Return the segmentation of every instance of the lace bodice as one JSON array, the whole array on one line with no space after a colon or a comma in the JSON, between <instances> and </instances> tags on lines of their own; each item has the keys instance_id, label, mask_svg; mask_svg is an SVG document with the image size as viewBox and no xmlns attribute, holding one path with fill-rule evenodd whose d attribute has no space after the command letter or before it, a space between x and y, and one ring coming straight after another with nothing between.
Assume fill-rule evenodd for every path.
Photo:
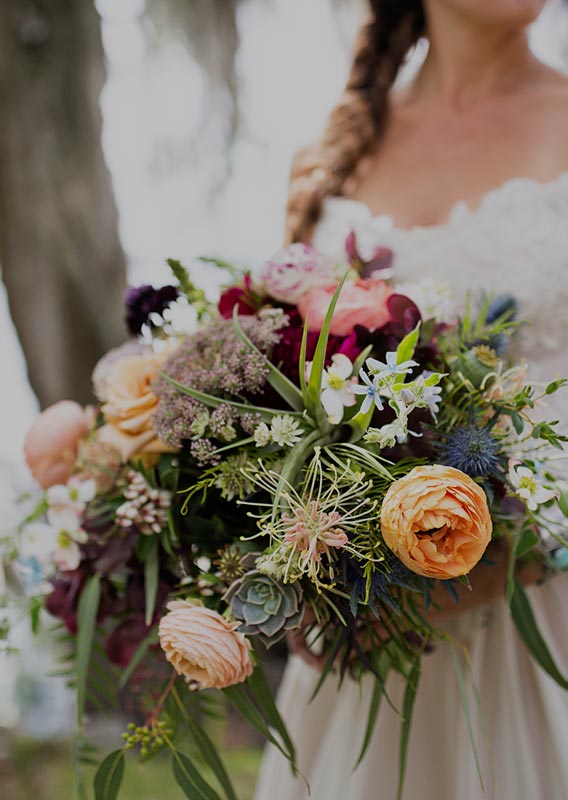
<instances>
[{"instance_id":1,"label":"lace bodice","mask_svg":"<svg viewBox=\"0 0 568 800\"><path fill-rule=\"evenodd\" d=\"M464 202L457 202L446 225L398 229L388 215L374 217L363 203L343 198L328 198L314 238L316 248L334 257L344 257L344 242L350 231L355 231L362 256L368 256L379 244L393 250L396 281L416 281L424 277L450 283L458 302L462 302L466 291L509 292L520 302L520 315L531 323L522 334L522 349L529 363L533 379L548 380L559 373L568 377L568 171L551 182L543 183L528 179L513 179L486 194L478 208L472 211Z\"/></svg>"}]
</instances>

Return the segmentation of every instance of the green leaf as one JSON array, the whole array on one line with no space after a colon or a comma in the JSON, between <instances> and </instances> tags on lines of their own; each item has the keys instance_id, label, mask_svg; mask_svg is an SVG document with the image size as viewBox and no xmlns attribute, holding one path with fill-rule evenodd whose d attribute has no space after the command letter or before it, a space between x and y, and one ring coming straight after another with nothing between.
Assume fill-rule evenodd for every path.
<instances>
[{"instance_id":1,"label":"green leaf","mask_svg":"<svg viewBox=\"0 0 568 800\"><path fill-rule=\"evenodd\" d=\"M413 356L419 339L420 329L420 323L418 323L414 329L410 333L406 335L397 347L397 364L400 364L407 360L411 360Z\"/></svg>"},{"instance_id":2,"label":"green leaf","mask_svg":"<svg viewBox=\"0 0 568 800\"><path fill-rule=\"evenodd\" d=\"M560 672L538 628L529 599L521 583L515 578L514 583L514 590L510 603L511 614L518 631L529 651L540 666L564 689L568 689L568 681Z\"/></svg>"},{"instance_id":3,"label":"green leaf","mask_svg":"<svg viewBox=\"0 0 568 800\"><path fill-rule=\"evenodd\" d=\"M283 374L251 340L241 326L238 319L238 307L235 305L233 316L233 323L236 332L239 337L248 347L259 355L263 360L265 365L268 370L268 375L267 379L269 383L282 398L296 411L304 411L304 402L301 390Z\"/></svg>"},{"instance_id":4,"label":"green leaf","mask_svg":"<svg viewBox=\"0 0 568 800\"><path fill-rule=\"evenodd\" d=\"M331 301L320 332L311 368L310 376L307 387L307 401L306 406L309 414L321 426L326 420L326 415L321 402L321 389L323 372L325 365L327 347L333 315L342 289L348 274L347 272L337 287Z\"/></svg>"},{"instance_id":5,"label":"green leaf","mask_svg":"<svg viewBox=\"0 0 568 800\"><path fill-rule=\"evenodd\" d=\"M376 723L381 702L384 692L384 683L375 677L375 685L374 685L364 737L361 749L354 769L357 769L361 763L369 747Z\"/></svg>"},{"instance_id":6,"label":"green leaf","mask_svg":"<svg viewBox=\"0 0 568 800\"><path fill-rule=\"evenodd\" d=\"M172 766L175 779L178 785L189 800L221 800L218 794L202 777L199 771L191 760L181 752L172 749Z\"/></svg>"},{"instance_id":7,"label":"green leaf","mask_svg":"<svg viewBox=\"0 0 568 800\"><path fill-rule=\"evenodd\" d=\"M461 664L454 645L450 643L449 645L454 668L456 675L460 695L465 716L468 734L472 748L476 768L482 791L484 794L484 787L483 780L472 723L464 676Z\"/></svg>"},{"instance_id":8,"label":"green leaf","mask_svg":"<svg viewBox=\"0 0 568 800\"><path fill-rule=\"evenodd\" d=\"M510 606L512 596L514 591L515 571L515 565L517 560L528 553L538 544L540 540L538 535L531 526L525 525L514 543L510 553L508 567L506 593L506 601Z\"/></svg>"},{"instance_id":9,"label":"green leaf","mask_svg":"<svg viewBox=\"0 0 568 800\"><path fill-rule=\"evenodd\" d=\"M289 761L293 763L290 755L284 747L271 732L257 707L247 693L246 689L241 685L237 685L226 688L222 691L228 700L235 708L259 733L276 747L285 757Z\"/></svg>"},{"instance_id":10,"label":"green leaf","mask_svg":"<svg viewBox=\"0 0 568 800\"><path fill-rule=\"evenodd\" d=\"M399 759L399 778L397 796L397 800L402 800L406 770L406 765L409 739L413 708L415 700L420 676L421 666L421 659L417 658L412 667L409 675L403 702L403 720L401 724Z\"/></svg>"},{"instance_id":11,"label":"green leaf","mask_svg":"<svg viewBox=\"0 0 568 800\"><path fill-rule=\"evenodd\" d=\"M307 315L304 321L299 361L299 378L304 406L307 407L308 401L306 379L306 358L307 350L308 328L308 319Z\"/></svg>"},{"instance_id":12,"label":"green leaf","mask_svg":"<svg viewBox=\"0 0 568 800\"><path fill-rule=\"evenodd\" d=\"M121 749L113 752L106 757L100 765L94 777L93 783L95 800L116 800L124 775L124 761L125 751Z\"/></svg>"},{"instance_id":13,"label":"green leaf","mask_svg":"<svg viewBox=\"0 0 568 800\"><path fill-rule=\"evenodd\" d=\"M118 684L118 688L121 689L127 685L139 664L141 663L150 647L157 644L159 640L157 625L150 632L148 636L140 643L128 665L122 672Z\"/></svg>"},{"instance_id":14,"label":"green leaf","mask_svg":"<svg viewBox=\"0 0 568 800\"><path fill-rule=\"evenodd\" d=\"M547 385L545 392L546 395L550 395L554 393L567 384L566 379L560 379L552 382Z\"/></svg>"},{"instance_id":15,"label":"green leaf","mask_svg":"<svg viewBox=\"0 0 568 800\"><path fill-rule=\"evenodd\" d=\"M155 608L159 579L159 560L158 541L156 537L152 547L148 553L144 565L145 601L145 622L148 627L152 624Z\"/></svg>"},{"instance_id":16,"label":"green leaf","mask_svg":"<svg viewBox=\"0 0 568 800\"><path fill-rule=\"evenodd\" d=\"M77 715L79 728L82 724L85 704L87 681L97 615L100 601L100 575L94 575L86 583L80 598L78 608L78 630L76 640L76 680L77 702Z\"/></svg>"},{"instance_id":17,"label":"green leaf","mask_svg":"<svg viewBox=\"0 0 568 800\"><path fill-rule=\"evenodd\" d=\"M524 429L524 423L522 417L516 412L512 412L511 417L512 423L517 435L521 435Z\"/></svg>"},{"instance_id":18,"label":"green leaf","mask_svg":"<svg viewBox=\"0 0 568 800\"><path fill-rule=\"evenodd\" d=\"M561 492L560 496L558 500L558 505L563 515L568 518L568 492Z\"/></svg>"},{"instance_id":19,"label":"green leaf","mask_svg":"<svg viewBox=\"0 0 568 800\"><path fill-rule=\"evenodd\" d=\"M271 726L276 730L289 753L293 768L295 765L296 754L294 745L291 739L286 726L278 710L271 690L266 679L262 666L258 663L254 670L253 674L249 677L247 681L261 710Z\"/></svg>"},{"instance_id":20,"label":"green leaf","mask_svg":"<svg viewBox=\"0 0 568 800\"><path fill-rule=\"evenodd\" d=\"M247 403L241 403L218 397L197 391L181 384L162 371L159 375L183 394L187 395L209 407L216 408L221 405L227 405L242 413L249 413L253 411L261 417L262 421L270 423L275 416L282 416L282 409L273 409L261 407ZM287 410L286 414L303 421L305 418L303 414L295 411Z\"/></svg>"},{"instance_id":21,"label":"green leaf","mask_svg":"<svg viewBox=\"0 0 568 800\"><path fill-rule=\"evenodd\" d=\"M214 774L225 793L227 800L238 800L229 776L217 751L213 743L204 729L190 717L186 717L186 721L191 733L204 761Z\"/></svg>"}]
</instances>

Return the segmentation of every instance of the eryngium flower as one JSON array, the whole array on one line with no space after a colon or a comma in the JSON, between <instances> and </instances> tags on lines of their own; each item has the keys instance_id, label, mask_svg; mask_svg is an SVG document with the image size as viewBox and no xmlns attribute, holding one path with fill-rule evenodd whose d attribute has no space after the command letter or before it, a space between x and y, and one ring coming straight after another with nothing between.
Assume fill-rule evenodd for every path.
<instances>
[{"instance_id":1,"label":"eryngium flower","mask_svg":"<svg viewBox=\"0 0 568 800\"><path fill-rule=\"evenodd\" d=\"M518 302L511 294L504 293L495 296L491 301L486 316L486 323L491 324L502 318L513 322L516 318L518 310Z\"/></svg>"},{"instance_id":2,"label":"eryngium flower","mask_svg":"<svg viewBox=\"0 0 568 800\"><path fill-rule=\"evenodd\" d=\"M499 474L499 467L501 460L501 447L500 443L487 428L473 425L462 427L457 427L450 432L439 450L439 462L459 470L473 478L494 476Z\"/></svg>"},{"instance_id":3,"label":"eryngium flower","mask_svg":"<svg viewBox=\"0 0 568 800\"><path fill-rule=\"evenodd\" d=\"M132 335L139 335L145 323L153 327L151 315L156 313L159 317L178 297L178 289L172 285L155 288L150 285L143 285L138 287L129 287L125 294L126 317L125 317L127 328Z\"/></svg>"},{"instance_id":4,"label":"eryngium flower","mask_svg":"<svg viewBox=\"0 0 568 800\"><path fill-rule=\"evenodd\" d=\"M257 570L253 570L234 583L227 592L226 599L230 604L235 619L243 621L238 631L247 635L258 635L262 642L268 647L281 640L287 631L299 627L303 615L302 592L299 583L283 584L261 573Z\"/></svg>"}]
</instances>

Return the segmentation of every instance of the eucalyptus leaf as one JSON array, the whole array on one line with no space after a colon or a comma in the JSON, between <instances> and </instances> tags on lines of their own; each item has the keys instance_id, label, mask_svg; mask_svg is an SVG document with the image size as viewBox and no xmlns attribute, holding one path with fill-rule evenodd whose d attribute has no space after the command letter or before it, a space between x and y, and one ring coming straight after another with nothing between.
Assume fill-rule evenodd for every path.
<instances>
[{"instance_id":1,"label":"eucalyptus leaf","mask_svg":"<svg viewBox=\"0 0 568 800\"><path fill-rule=\"evenodd\" d=\"M217 751L213 743L202 726L195 722L189 715L186 719L187 725L205 763L212 771L226 795L227 800L238 800L229 776Z\"/></svg>"},{"instance_id":2,"label":"eucalyptus leaf","mask_svg":"<svg viewBox=\"0 0 568 800\"><path fill-rule=\"evenodd\" d=\"M76 681L77 703L77 715L79 727L81 727L83 719L89 666L91 656L97 616L100 600L100 575L93 575L86 583L79 601L77 623L78 630L76 640Z\"/></svg>"},{"instance_id":3,"label":"eucalyptus leaf","mask_svg":"<svg viewBox=\"0 0 568 800\"><path fill-rule=\"evenodd\" d=\"M95 800L114 800L118 797L118 793L124 776L124 761L125 751L121 749L113 752L106 757L100 765L94 777L93 784Z\"/></svg>"},{"instance_id":4,"label":"eucalyptus leaf","mask_svg":"<svg viewBox=\"0 0 568 800\"><path fill-rule=\"evenodd\" d=\"M152 624L155 608L159 579L159 558L158 541L157 537L153 537L152 546L147 555L144 564L145 613L145 622L148 627Z\"/></svg>"},{"instance_id":5,"label":"eucalyptus leaf","mask_svg":"<svg viewBox=\"0 0 568 800\"><path fill-rule=\"evenodd\" d=\"M177 783L189 800L221 800L219 795L203 778L194 763L184 754L176 750L172 749L172 767L174 776Z\"/></svg>"}]
</instances>

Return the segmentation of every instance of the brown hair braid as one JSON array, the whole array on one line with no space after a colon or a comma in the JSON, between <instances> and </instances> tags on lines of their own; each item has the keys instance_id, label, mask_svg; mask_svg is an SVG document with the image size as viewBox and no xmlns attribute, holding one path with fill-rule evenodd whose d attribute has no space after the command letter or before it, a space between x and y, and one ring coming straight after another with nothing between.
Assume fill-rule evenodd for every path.
<instances>
[{"instance_id":1,"label":"brown hair braid","mask_svg":"<svg viewBox=\"0 0 568 800\"><path fill-rule=\"evenodd\" d=\"M371 16L359 32L354 58L347 84L339 103L331 112L327 126L319 142L298 154L293 163L286 222L286 240L290 242L308 239L319 219L324 198L330 195L339 195L345 182L364 155L368 154L383 131L387 115L389 91L409 50L425 32L425 17L421 0L370 0Z\"/></svg>"}]
</instances>

